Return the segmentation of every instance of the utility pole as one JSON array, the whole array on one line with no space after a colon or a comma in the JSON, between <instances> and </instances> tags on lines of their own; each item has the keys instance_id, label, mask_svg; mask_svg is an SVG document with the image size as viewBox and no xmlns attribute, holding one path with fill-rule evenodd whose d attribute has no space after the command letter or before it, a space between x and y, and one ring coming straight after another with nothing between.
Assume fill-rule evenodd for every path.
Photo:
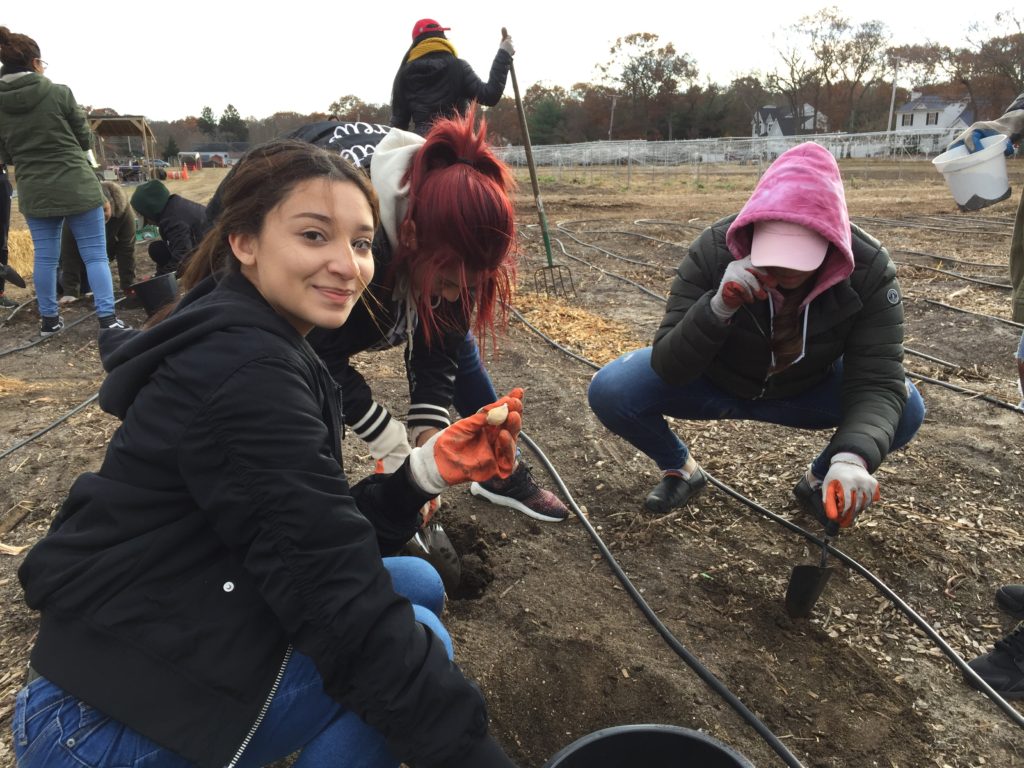
<instances>
[{"instance_id":1,"label":"utility pole","mask_svg":"<svg viewBox=\"0 0 1024 768\"><path fill-rule=\"evenodd\" d=\"M886 131L890 133L889 138L890 152L894 152L892 132L895 131L894 118L894 108L896 93L898 70L898 58L894 58L894 67L890 107Z\"/></svg>"},{"instance_id":2,"label":"utility pole","mask_svg":"<svg viewBox=\"0 0 1024 768\"><path fill-rule=\"evenodd\" d=\"M612 98L611 112L609 125L608 136L608 140L611 141L613 128L615 107L617 99L617 95L613 95Z\"/></svg>"}]
</instances>

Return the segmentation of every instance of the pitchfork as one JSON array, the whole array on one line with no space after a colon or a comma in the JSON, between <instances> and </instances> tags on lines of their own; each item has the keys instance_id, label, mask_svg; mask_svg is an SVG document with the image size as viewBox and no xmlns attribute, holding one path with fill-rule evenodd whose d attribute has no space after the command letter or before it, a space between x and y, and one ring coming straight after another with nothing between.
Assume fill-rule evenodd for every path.
<instances>
[{"instance_id":1,"label":"pitchfork","mask_svg":"<svg viewBox=\"0 0 1024 768\"><path fill-rule=\"evenodd\" d=\"M536 171L524 108L520 95L514 64L510 64L510 70L519 120L523 137L525 153L530 174L531 182L538 213L547 260L547 266L540 269L535 273L535 290L539 293L542 287L546 294L574 298L576 294L571 271L568 267L554 263L545 212L540 194ZM503 39L509 36L505 27L501 30Z\"/></svg>"}]
</instances>

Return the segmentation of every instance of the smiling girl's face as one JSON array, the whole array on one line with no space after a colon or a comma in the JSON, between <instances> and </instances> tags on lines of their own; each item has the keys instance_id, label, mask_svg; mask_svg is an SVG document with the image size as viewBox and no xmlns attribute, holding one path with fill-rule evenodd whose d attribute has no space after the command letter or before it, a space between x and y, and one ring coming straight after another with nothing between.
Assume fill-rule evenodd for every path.
<instances>
[{"instance_id":1,"label":"smiling girl's face","mask_svg":"<svg viewBox=\"0 0 1024 768\"><path fill-rule=\"evenodd\" d=\"M259 235L236 233L227 237L233 252L241 265L241 272L257 289L267 302L301 334L306 335L313 327L336 328L345 323L364 289L373 277L374 265L371 247L374 231L371 207L361 190L351 182L316 178L300 182L266 217Z\"/></svg>"}]
</instances>

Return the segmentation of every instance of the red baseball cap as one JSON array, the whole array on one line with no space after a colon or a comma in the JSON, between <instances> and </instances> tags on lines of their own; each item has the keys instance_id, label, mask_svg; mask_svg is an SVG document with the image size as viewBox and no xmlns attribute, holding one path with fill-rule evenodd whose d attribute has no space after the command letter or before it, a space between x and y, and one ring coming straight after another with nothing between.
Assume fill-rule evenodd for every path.
<instances>
[{"instance_id":1,"label":"red baseball cap","mask_svg":"<svg viewBox=\"0 0 1024 768\"><path fill-rule=\"evenodd\" d=\"M440 23L433 19L426 18L420 20L415 23L412 32L412 37L414 40L425 33L436 32L449 31L450 28L441 26Z\"/></svg>"},{"instance_id":2,"label":"red baseball cap","mask_svg":"<svg viewBox=\"0 0 1024 768\"><path fill-rule=\"evenodd\" d=\"M755 223L751 246L751 260L753 265L759 267L781 267L801 271L813 271L821 265L828 251L829 241L817 232L808 228L792 222L773 220L767 220Z\"/></svg>"}]
</instances>

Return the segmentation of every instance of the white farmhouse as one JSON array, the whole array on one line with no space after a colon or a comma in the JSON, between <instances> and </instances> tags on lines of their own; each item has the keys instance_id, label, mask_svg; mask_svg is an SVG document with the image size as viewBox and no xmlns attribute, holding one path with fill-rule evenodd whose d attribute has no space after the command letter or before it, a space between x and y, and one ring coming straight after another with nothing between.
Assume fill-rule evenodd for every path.
<instances>
[{"instance_id":1,"label":"white farmhouse","mask_svg":"<svg viewBox=\"0 0 1024 768\"><path fill-rule=\"evenodd\" d=\"M801 114L797 114L787 107L781 108L774 105L766 105L756 110L752 120L752 137L764 137L787 136L810 133L820 133L828 131L828 119L821 111L815 113L813 106L805 103L802 107Z\"/></svg>"}]
</instances>

